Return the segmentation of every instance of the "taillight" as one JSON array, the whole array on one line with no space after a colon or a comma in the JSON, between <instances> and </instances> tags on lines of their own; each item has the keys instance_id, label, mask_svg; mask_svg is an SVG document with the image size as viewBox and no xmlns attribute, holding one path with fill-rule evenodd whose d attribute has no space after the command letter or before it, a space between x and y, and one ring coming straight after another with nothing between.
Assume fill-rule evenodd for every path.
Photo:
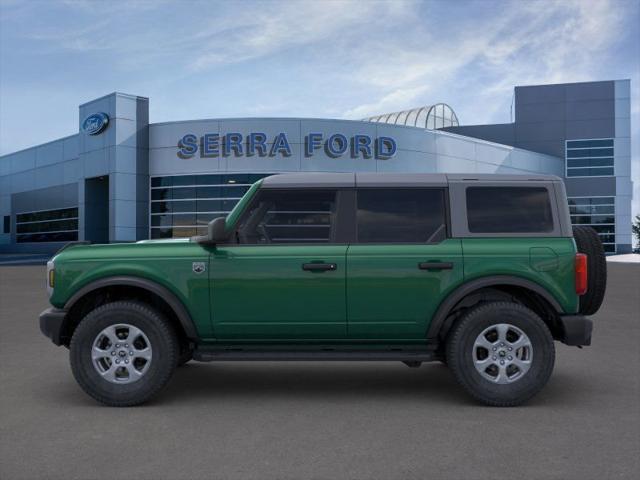
<instances>
[{"instance_id":1,"label":"taillight","mask_svg":"<svg viewBox=\"0 0 640 480\"><path fill-rule=\"evenodd\" d=\"M584 295L587 291L587 281L588 277L587 266L587 255L582 253L577 253L575 257L575 290L578 295Z\"/></svg>"}]
</instances>

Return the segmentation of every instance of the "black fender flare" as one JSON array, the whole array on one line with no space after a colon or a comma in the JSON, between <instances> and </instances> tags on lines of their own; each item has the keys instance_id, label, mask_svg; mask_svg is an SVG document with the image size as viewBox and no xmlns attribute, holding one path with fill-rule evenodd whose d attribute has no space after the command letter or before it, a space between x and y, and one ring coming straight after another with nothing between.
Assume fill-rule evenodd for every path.
<instances>
[{"instance_id":1,"label":"black fender flare","mask_svg":"<svg viewBox=\"0 0 640 480\"><path fill-rule=\"evenodd\" d=\"M139 277L131 276L114 276L102 278L89 283L77 291L65 304L64 309L68 312L81 298L94 291L105 287L114 286L130 286L144 289L158 296L164 300L174 312L187 337L192 340L198 339L198 335L191 316L181 300L172 292L167 288L151 280Z\"/></svg>"},{"instance_id":2,"label":"black fender flare","mask_svg":"<svg viewBox=\"0 0 640 480\"><path fill-rule=\"evenodd\" d=\"M530 280L521 277L506 275L494 275L496 276L483 277L472 280L461 285L451 292L440 304L433 317L427 332L427 341L437 341L441 330L445 325L447 317L454 306L465 297L473 292L487 287L505 285L525 288L539 295L547 301L558 313L562 313L563 309L559 303L545 288Z\"/></svg>"}]
</instances>

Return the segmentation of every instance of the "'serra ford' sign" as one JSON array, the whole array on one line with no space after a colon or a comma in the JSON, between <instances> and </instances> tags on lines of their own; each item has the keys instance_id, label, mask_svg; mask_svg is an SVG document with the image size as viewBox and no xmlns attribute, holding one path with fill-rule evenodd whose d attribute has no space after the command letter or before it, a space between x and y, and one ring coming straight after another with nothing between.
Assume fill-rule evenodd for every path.
<instances>
[{"instance_id":1,"label":"'serra ford' sign","mask_svg":"<svg viewBox=\"0 0 640 480\"><path fill-rule=\"evenodd\" d=\"M109 122L109 117L106 113L101 112L95 113L86 117L82 124L82 130L86 133L90 135L94 135L98 134L104 130L107 126Z\"/></svg>"},{"instance_id":2,"label":"'serra ford' sign","mask_svg":"<svg viewBox=\"0 0 640 480\"><path fill-rule=\"evenodd\" d=\"M278 155L291 156L292 152L291 146L286 133L279 133L270 139L265 133L253 132L245 136L239 133L228 133L224 134L208 133L199 137L190 133L183 136L178 143L178 151L177 155L181 158L190 158L199 153L199 157L242 156L273 157ZM395 155L397 148L396 142L393 138L381 136L373 138L368 135L357 134L350 137L337 133L327 136L320 133L309 133L304 138L304 155L311 158L317 151L323 151L327 156L335 158L348 154L352 158L365 158L388 159Z\"/></svg>"}]
</instances>

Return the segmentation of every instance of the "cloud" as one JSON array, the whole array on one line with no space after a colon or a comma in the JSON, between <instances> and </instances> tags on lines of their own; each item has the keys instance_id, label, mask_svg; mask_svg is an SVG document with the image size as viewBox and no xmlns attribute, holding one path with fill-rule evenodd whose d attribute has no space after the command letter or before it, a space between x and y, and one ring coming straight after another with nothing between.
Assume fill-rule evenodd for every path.
<instances>
[{"instance_id":1,"label":"cloud","mask_svg":"<svg viewBox=\"0 0 640 480\"><path fill-rule=\"evenodd\" d=\"M0 0L0 150L14 150L77 131L77 104L114 90L131 91L151 97L152 121L218 116L267 115L328 116L357 119L438 102L450 103L463 124L507 121L514 86L631 77L634 175L638 177L640 56L639 35L640 4L635 0L462 1L455 2L375 1L170 1L99 2L91 0L44 2ZM33 130L31 117L34 111L50 118L64 119Z\"/></svg>"},{"instance_id":2,"label":"cloud","mask_svg":"<svg viewBox=\"0 0 640 480\"><path fill-rule=\"evenodd\" d=\"M418 86L416 87L395 89L377 101L357 106L345 112L343 116L346 118L351 118L358 119L366 117L370 112L389 113L393 112L399 105L411 105L428 90L428 86Z\"/></svg>"},{"instance_id":3,"label":"cloud","mask_svg":"<svg viewBox=\"0 0 640 480\"><path fill-rule=\"evenodd\" d=\"M396 0L392 2L340 0L275 2L271 1L224 3L204 1L193 1L181 3L142 1L128 2L125 9L119 2L101 3L99 10L93 0L68 0L58 3L50 14L64 20L53 22L42 21L34 28L23 34L23 38L43 43L50 51L90 52L109 49L114 55L114 61L139 66L161 58L176 60L182 68L198 73L229 64L237 64L285 51L296 53L296 48L326 42L331 47L336 38L346 35L352 37L354 32L374 31L389 22L394 24L414 9L415 4L406 0ZM21 14L23 18L33 17L35 10L33 6L17 4L13 12Z\"/></svg>"},{"instance_id":4,"label":"cloud","mask_svg":"<svg viewBox=\"0 0 640 480\"><path fill-rule=\"evenodd\" d=\"M402 17L407 11L408 3L401 1L390 3L341 1L336 0L321 2L290 2L277 4L279 8L264 8L252 9L234 16L233 29L229 31L202 31L197 35L200 52L189 66L194 70L199 71L225 64L239 63L272 54L284 50L294 51L298 47L325 41L330 45L333 40L355 28L360 30L364 26L372 30L385 19ZM262 4L263 8L274 4ZM211 53L206 52L211 49Z\"/></svg>"},{"instance_id":5,"label":"cloud","mask_svg":"<svg viewBox=\"0 0 640 480\"><path fill-rule=\"evenodd\" d=\"M455 34L443 41L438 41L438 35L410 24L413 43L421 44L421 48L408 49L403 37L396 41L387 38L384 42L367 44L367 52L361 52L358 58L372 58L371 51L378 50L387 60L382 70L378 59L357 65L357 82L376 93L380 100L349 107L343 112L347 118L386 112L382 108L397 110L415 106L404 102L410 100L403 92L416 92L420 93L442 91L448 84L457 83L472 75L481 86L477 94L484 98L481 113L484 117L477 120L488 121L487 114L492 114L490 106L502 105L504 95L516 85L588 80L598 76L601 70L594 58L598 52L607 48L618 39L625 12L617 4L607 0L585 2L581 0L565 0L549 2L518 2L499 4L505 8L489 22L473 18L462 20L456 25ZM489 77L490 81L477 81L481 77Z\"/></svg>"}]
</instances>

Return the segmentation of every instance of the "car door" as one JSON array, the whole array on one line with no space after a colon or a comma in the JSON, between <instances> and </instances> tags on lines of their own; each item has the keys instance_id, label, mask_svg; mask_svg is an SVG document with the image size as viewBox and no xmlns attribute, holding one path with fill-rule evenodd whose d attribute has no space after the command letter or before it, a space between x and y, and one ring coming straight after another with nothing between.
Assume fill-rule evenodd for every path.
<instances>
[{"instance_id":1,"label":"car door","mask_svg":"<svg viewBox=\"0 0 640 480\"><path fill-rule=\"evenodd\" d=\"M309 339L314 340L341 339L346 336L346 244L339 239L338 218L339 192L334 189L264 189L258 193L243 215L235 233L237 244L219 245L211 251L210 276L212 319L216 338L240 341Z\"/></svg>"},{"instance_id":2,"label":"car door","mask_svg":"<svg viewBox=\"0 0 640 480\"><path fill-rule=\"evenodd\" d=\"M446 294L462 281L463 269L461 240L448 238L446 188L362 188L357 191L356 240L347 251L347 283L348 337L354 339L367 339L424 340L431 317Z\"/></svg>"}]
</instances>

